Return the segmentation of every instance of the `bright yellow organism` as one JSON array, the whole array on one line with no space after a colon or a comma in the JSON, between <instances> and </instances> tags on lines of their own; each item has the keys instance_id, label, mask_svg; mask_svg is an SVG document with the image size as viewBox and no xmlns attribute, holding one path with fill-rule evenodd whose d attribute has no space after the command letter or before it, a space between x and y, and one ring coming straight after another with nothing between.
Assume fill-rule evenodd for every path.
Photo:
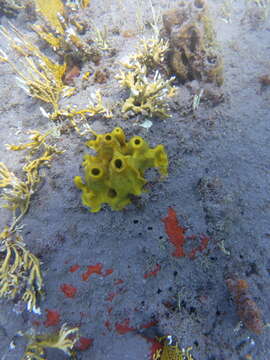
<instances>
[{"instance_id":1,"label":"bright yellow organism","mask_svg":"<svg viewBox=\"0 0 270 360\"><path fill-rule=\"evenodd\" d=\"M138 136L134 136L127 143L123 129L117 127L110 133L97 135L95 140L89 140L86 145L97 152L96 156L90 155L85 155L83 163L85 174L85 182L78 175L74 179L75 184L82 192L82 204L89 207L91 212L99 212L103 203L109 204L113 210L121 210L131 202L130 195L134 195L139 196L144 191L143 187L147 182L144 176L146 170L153 167L158 169L161 174L167 176L168 160L163 144L151 149L145 140Z\"/></svg>"}]
</instances>

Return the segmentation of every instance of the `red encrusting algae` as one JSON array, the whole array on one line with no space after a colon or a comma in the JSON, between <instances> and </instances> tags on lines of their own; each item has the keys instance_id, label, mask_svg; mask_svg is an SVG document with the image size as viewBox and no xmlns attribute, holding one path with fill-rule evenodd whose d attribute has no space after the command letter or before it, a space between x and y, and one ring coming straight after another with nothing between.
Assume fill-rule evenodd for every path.
<instances>
[{"instance_id":1,"label":"red encrusting algae","mask_svg":"<svg viewBox=\"0 0 270 360\"><path fill-rule=\"evenodd\" d=\"M47 314L46 315L46 322L45 320L44 324L46 327L58 325L60 321L60 316L59 312L52 310L46 309Z\"/></svg>"},{"instance_id":2,"label":"red encrusting algae","mask_svg":"<svg viewBox=\"0 0 270 360\"><path fill-rule=\"evenodd\" d=\"M117 323L115 324L115 328L118 333L122 335L135 330L136 329L129 326L129 321L131 321L127 318L128 319L124 319L121 323Z\"/></svg>"},{"instance_id":3,"label":"red encrusting algae","mask_svg":"<svg viewBox=\"0 0 270 360\"><path fill-rule=\"evenodd\" d=\"M140 328L143 329L147 329L154 326L158 324L158 320L154 320L150 321L147 323L140 325Z\"/></svg>"},{"instance_id":4,"label":"red encrusting algae","mask_svg":"<svg viewBox=\"0 0 270 360\"><path fill-rule=\"evenodd\" d=\"M80 267L80 265L76 264L74 265L69 268L69 272L73 272L72 273L77 271Z\"/></svg>"},{"instance_id":5,"label":"red encrusting algae","mask_svg":"<svg viewBox=\"0 0 270 360\"><path fill-rule=\"evenodd\" d=\"M161 269L161 268L160 264L156 264L156 266L153 270L148 272L144 274L144 278L146 279L153 276L156 276L157 274Z\"/></svg>"},{"instance_id":6,"label":"red encrusting algae","mask_svg":"<svg viewBox=\"0 0 270 360\"><path fill-rule=\"evenodd\" d=\"M110 292L106 298L104 299L107 301L113 302L112 301L117 294L118 293L112 292L111 293Z\"/></svg>"},{"instance_id":7,"label":"red encrusting algae","mask_svg":"<svg viewBox=\"0 0 270 360\"><path fill-rule=\"evenodd\" d=\"M70 298L74 298L77 292L77 288L73 287L72 285L66 284L62 284L60 287L61 291L65 294L65 296Z\"/></svg>"},{"instance_id":8,"label":"red encrusting algae","mask_svg":"<svg viewBox=\"0 0 270 360\"><path fill-rule=\"evenodd\" d=\"M101 275L104 277L105 277L113 273L114 270L112 269L108 269Z\"/></svg>"},{"instance_id":9,"label":"red encrusting algae","mask_svg":"<svg viewBox=\"0 0 270 360\"><path fill-rule=\"evenodd\" d=\"M112 329L111 325L112 325L110 321L108 320L107 319L104 323L104 324L108 331L111 331Z\"/></svg>"},{"instance_id":10,"label":"red encrusting algae","mask_svg":"<svg viewBox=\"0 0 270 360\"><path fill-rule=\"evenodd\" d=\"M209 238L204 235L199 235L200 242L199 240L199 245L190 250L189 252L185 251L184 247L186 240L197 240L198 236L196 235L189 236L185 236L186 228L180 226L174 209L170 207L168 210L168 215L162 220L165 225L165 230L171 243L175 246L175 250L172 254L172 256L179 257L187 257L193 261L196 257L197 252L202 252L208 247Z\"/></svg>"},{"instance_id":11,"label":"red encrusting algae","mask_svg":"<svg viewBox=\"0 0 270 360\"><path fill-rule=\"evenodd\" d=\"M124 280L120 279L116 279L114 282L114 285L118 285L124 283Z\"/></svg>"},{"instance_id":12,"label":"red encrusting algae","mask_svg":"<svg viewBox=\"0 0 270 360\"><path fill-rule=\"evenodd\" d=\"M168 236L171 243L175 246L175 251L171 254L176 257L181 257L185 256L184 248L185 238L185 233L186 229L179 224L175 210L169 206L168 211L168 216L163 219L162 220L165 225L165 229L166 233Z\"/></svg>"},{"instance_id":13,"label":"red encrusting algae","mask_svg":"<svg viewBox=\"0 0 270 360\"><path fill-rule=\"evenodd\" d=\"M93 342L93 339L91 338L84 337L80 337L74 347L75 347L76 350L84 351L88 349L92 346Z\"/></svg>"},{"instance_id":14,"label":"red encrusting algae","mask_svg":"<svg viewBox=\"0 0 270 360\"><path fill-rule=\"evenodd\" d=\"M162 350L163 348L163 344L161 344L158 340L151 338L146 338L147 342L150 342L151 344L150 354L149 359L151 360L155 359L156 354L158 350Z\"/></svg>"},{"instance_id":15,"label":"red encrusting algae","mask_svg":"<svg viewBox=\"0 0 270 360\"><path fill-rule=\"evenodd\" d=\"M204 235L201 235L200 238L200 244L196 247L191 250L188 254L187 256L192 260L196 258L196 253L198 252L202 252L207 248L209 240L209 238Z\"/></svg>"},{"instance_id":16,"label":"red encrusting algae","mask_svg":"<svg viewBox=\"0 0 270 360\"><path fill-rule=\"evenodd\" d=\"M96 274L100 274L100 275L102 274L101 270L102 272L102 264L98 263L99 264L87 266L87 270L86 272L82 274L82 279L85 281L87 281L91 275L95 273Z\"/></svg>"}]
</instances>

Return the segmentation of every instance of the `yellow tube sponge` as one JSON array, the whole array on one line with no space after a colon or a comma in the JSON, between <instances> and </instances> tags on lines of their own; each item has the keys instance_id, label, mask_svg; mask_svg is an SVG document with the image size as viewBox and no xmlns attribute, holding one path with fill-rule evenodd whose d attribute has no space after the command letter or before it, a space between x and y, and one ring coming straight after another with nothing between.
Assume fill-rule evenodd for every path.
<instances>
[{"instance_id":1,"label":"yellow tube sponge","mask_svg":"<svg viewBox=\"0 0 270 360\"><path fill-rule=\"evenodd\" d=\"M151 149L146 141L142 138L138 136L134 136L127 143L124 132L121 128L117 127L111 133L101 134L97 135L95 140L91 140L86 143L88 147L96 151L96 156L85 154L83 164L85 175L85 181L79 175L74 178L75 185L82 191L82 204L90 208L90 212L98 212L101 208L102 204L106 203L110 205L113 210L121 210L131 202L130 195L134 195L139 196L144 191L143 187L147 182L144 176L146 170L153 167L158 169L161 175L167 176L168 160L163 144Z\"/></svg>"}]
</instances>

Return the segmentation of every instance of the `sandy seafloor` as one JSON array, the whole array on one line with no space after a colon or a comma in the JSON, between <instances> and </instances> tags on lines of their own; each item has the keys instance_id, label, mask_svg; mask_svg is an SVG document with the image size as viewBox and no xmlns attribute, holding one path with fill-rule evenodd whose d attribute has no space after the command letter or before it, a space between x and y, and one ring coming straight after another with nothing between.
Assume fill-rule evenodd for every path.
<instances>
[{"instance_id":1,"label":"sandy seafloor","mask_svg":"<svg viewBox=\"0 0 270 360\"><path fill-rule=\"evenodd\" d=\"M34 328L39 332L52 332L58 330L61 324L80 325L80 335L94 340L88 351L77 352L78 359L87 360L149 359L150 345L141 335L141 326L157 319L159 334L174 334L183 348L191 346L195 360L230 360L243 359L270 360L270 328L266 326L261 335L254 334L244 326L238 328L239 318L224 280L228 272L248 281L250 294L261 310L265 324L269 323L270 311L269 279L270 269L270 201L269 197L270 171L270 88L262 88L257 78L270 73L270 26L269 17L259 23L246 13L247 5L243 0L229 1L229 17L224 21L222 10L225 1L209 0L210 13L214 23L224 62L224 83L220 90L224 95L224 101L214 106L211 102L202 100L196 113L186 111L192 103L194 92L205 84L176 84L178 92L171 104L171 118L164 120L152 119L153 125L148 131L139 125L145 120L141 115L125 120L119 109L112 119L96 118L90 122L97 131L108 132L116 126L124 127L128 137L139 134L153 146L164 143L169 157L169 175L164 182L159 182L152 171L148 174L153 180L149 191L123 211L115 212L105 206L99 213L91 213L81 205L80 193L73 184L73 177L82 173L80 166L85 148L83 139L71 132L62 135L56 144L66 152L54 160L50 169L43 170L46 175L37 193L33 196L29 212L23 220L24 227L22 233L29 249L41 259L46 295L40 304L42 314L38 316L25 310L18 312L19 304L14 301L1 300L0 321L0 360L16 360L21 358L25 345L25 338L16 338L16 349L9 349L9 345L16 333ZM135 15L139 4L130 0L116 1L92 0L86 15L99 26L107 25L111 43L117 52L113 58L104 56L99 66L108 68L110 76L106 84L91 83L65 102L85 106L91 93L99 87L109 105L120 101L124 94L114 77L119 69L118 61L134 52L140 36ZM46 131L49 127L48 120L41 115L38 101L28 96L17 85L14 74L8 64L0 65L0 159L19 175L23 154L6 150L5 144L26 142L28 129ZM188 229L187 234L206 234L209 238L208 248L193 259L172 257L173 247L168 240L162 220L171 206L176 212L179 222ZM103 264L103 271L114 269L107 277L94 274L86 282L81 279L88 265ZM26 22L26 15L22 13L9 19L20 30L36 39ZM58 311L61 318L60 325L53 327L45 328L46 309ZM153 2L156 12L163 12L175 6L177 2L160 0ZM77 287L76 298L66 298L60 288L63 283ZM144 0L139 7L145 20L152 20L148 2ZM121 334L117 331L117 325L126 321L136 330ZM59 350L48 351L47 358L53 360L69 358ZM10 214L5 210L0 210L1 229L10 219ZM157 263L161 268L157 275L145 278L144 274L154 269ZM0 38L0 46L8 51L6 40ZM71 274L69 268L77 263L81 267ZM135 33L131 38L122 36L127 30ZM1 24L7 25L7 17L1 16ZM150 37L150 29L146 27L143 35ZM74 81L80 88L80 77ZM223 240L226 253L220 249ZM193 245L187 241L187 248Z\"/></svg>"}]
</instances>

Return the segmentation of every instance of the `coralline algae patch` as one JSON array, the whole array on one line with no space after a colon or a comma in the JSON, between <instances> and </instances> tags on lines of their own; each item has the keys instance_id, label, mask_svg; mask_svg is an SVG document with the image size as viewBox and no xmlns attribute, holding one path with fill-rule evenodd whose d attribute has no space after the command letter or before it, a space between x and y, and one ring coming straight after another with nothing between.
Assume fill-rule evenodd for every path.
<instances>
[{"instance_id":1,"label":"coralline algae patch","mask_svg":"<svg viewBox=\"0 0 270 360\"><path fill-rule=\"evenodd\" d=\"M173 245L175 249L172 254L172 256L177 257L187 257L192 260L196 258L197 253L202 252L208 247L209 238L202 234L198 235L187 236L185 235L187 228L182 227L179 222L177 218L177 214L173 208L169 207L168 209L168 213L166 217L162 219L165 227L165 231L167 235L169 240ZM186 250L185 246L188 240L197 241L197 245L192 247L191 250Z\"/></svg>"},{"instance_id":2,"label":"coralline algae patch","mask_svg":"<svg viewBox=\"0 0 270 360\"><path fill-rule=\"evenodd\" d=\"M82 328L81 337L76 344L76 349L80 351L86 351L94 345L94 336L105 336L112 334L124 336L128 333L132 333L137 336L141 331L157 325L160 319L145 319L144 322L139 321L140 311L140 306L136 306L125 310L125 313L119 313L119 305L123 302L125 294L128 292L128 279L122 278L117 269L107 267L101 262L85 265L75 262L73 265L70 260L64 262L66 268L66 273L65 282L58 284L58 290L64 302L60 305L51 309L46 309L46 315L43 324L46 327L58 327L66 321L67 311L65 304L75 301L77 310L69 313L75 315L74 323L80 328ZM174 209L170 207L167 215L162 220L167 235L170 242L175 248L171 255L178 258L185 257L192 259L196 258L197 254L204 251L208 245L208 238L203 235L195 236L197 235L187 236L187 228L183 227L177 219L177 215ZM98 301L103 308L102 315L100 316L101 326L100 330L92 337L85 337L82 326L88 326L92 322L96 322L96 313L92 314L90 309L86 310L80 305L85 289L91 286L97 286L97 281L106 278L104 293L100 293L101 298ZM150 282L159 277L162 270L162 266L158 261L145 269L141 274L142 281ZM144 338L150 343L150 348L151 360L153 354L159 349L161 349L161 344L153 339ZM42 324L35 320L31 323L40 325Z\"/></svg>"}]
</instances>

